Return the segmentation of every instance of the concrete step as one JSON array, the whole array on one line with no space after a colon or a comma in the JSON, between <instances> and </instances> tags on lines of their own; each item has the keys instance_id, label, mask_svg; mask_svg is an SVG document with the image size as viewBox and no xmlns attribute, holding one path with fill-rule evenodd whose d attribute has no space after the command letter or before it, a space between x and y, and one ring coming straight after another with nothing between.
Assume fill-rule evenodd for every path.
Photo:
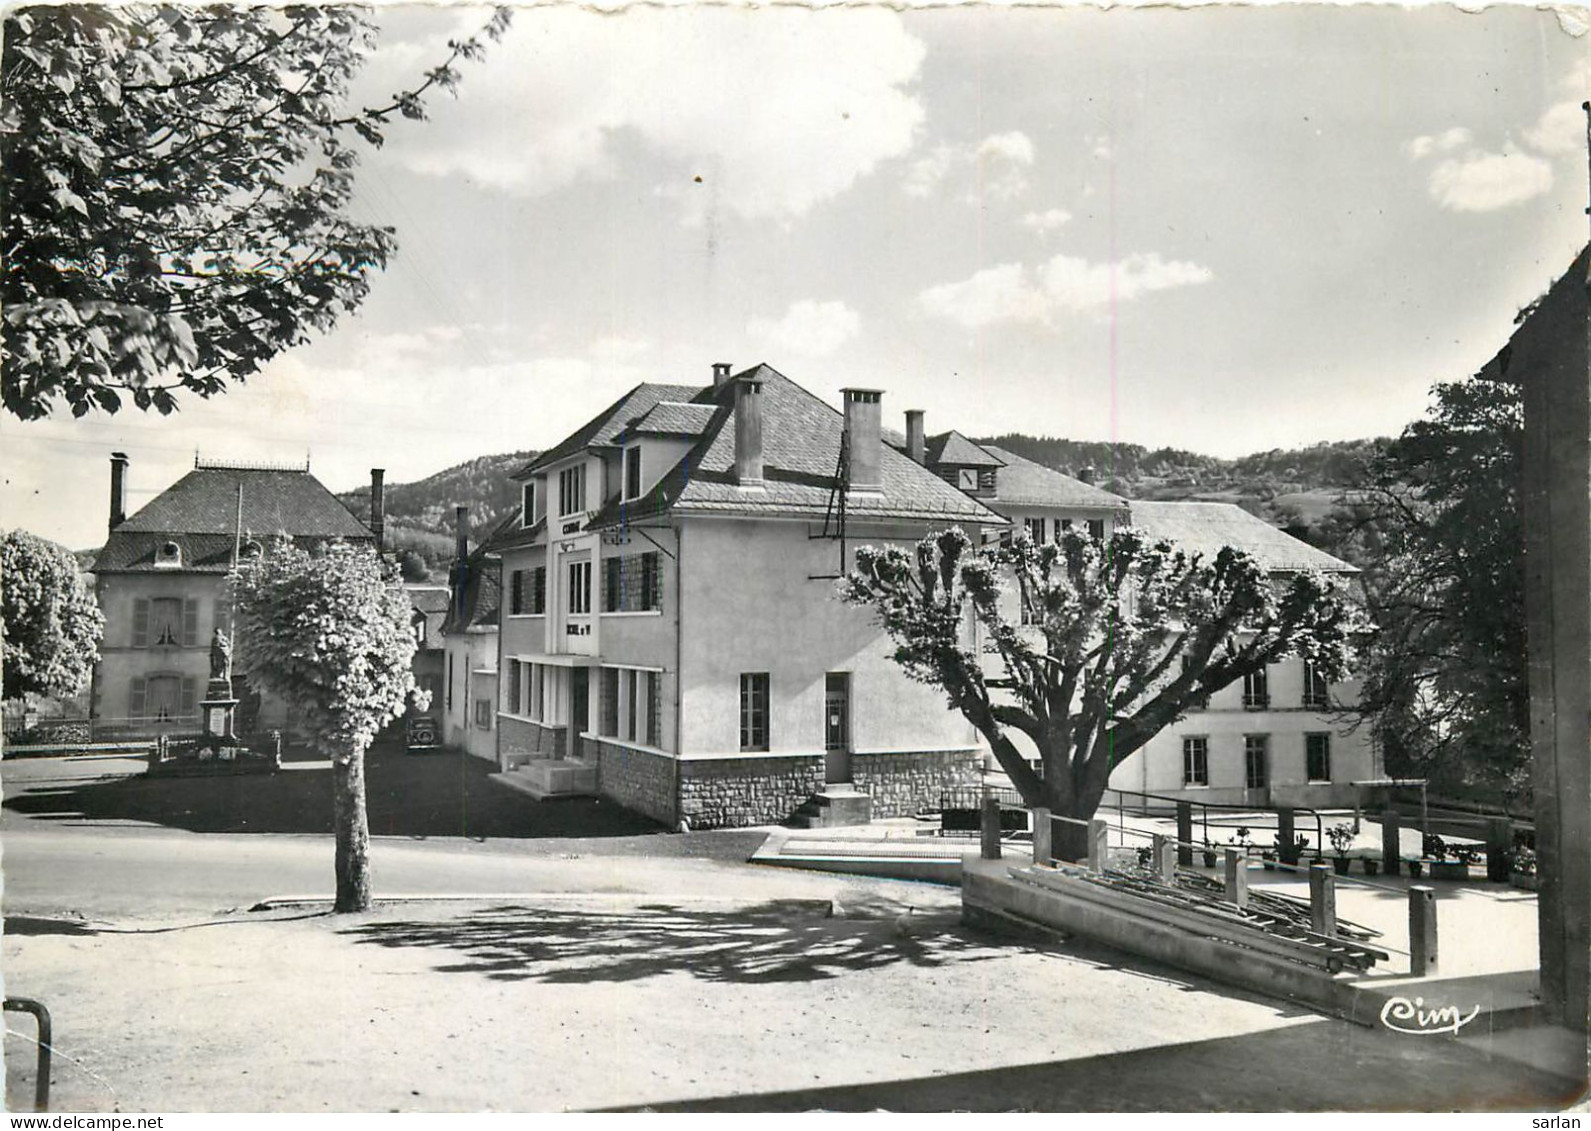
<instances>
[{"instance_id":1,"label":"concrete step","mask_svg":"<svg viewBox=\"0 0 1591 1131\"><path fill-rule=\"evenodd\" d=\"M869 824L871 817L871 796L856 789L851 783L835 783L826 786L801 805L786 823L799 828L826 828Z\"/></svg>"},{"instance_id":2,"label":"concrete step","mask_svg":"<svg viewBox=\"0 0 1591 1131\"><path fill-rule=\"evenodd\" d=\"M596 767L575 759L560 760L532 760L504 773L490 775L491 780L541 800L552 798L598 796Z\"/></svg>"}]
</instances>

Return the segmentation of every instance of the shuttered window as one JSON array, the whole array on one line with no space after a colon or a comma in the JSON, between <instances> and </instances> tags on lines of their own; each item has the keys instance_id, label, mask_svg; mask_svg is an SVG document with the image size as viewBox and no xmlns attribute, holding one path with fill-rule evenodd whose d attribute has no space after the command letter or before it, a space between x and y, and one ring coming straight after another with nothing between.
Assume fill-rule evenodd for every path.
<instances>
[{"instance_id":1,"label":"shuttered window","mask_svg":"<svg viewBox=\"0 0 1591 1131\"><path fill-rule=\"evenodd\" d=\"M656 672L648 672L645 676L647 692L647 703L646 744L655 748L661 748L661 674Z\"/></svg>"},{"instance_id":2,"label":"shuttered window","mask_svg":"<svg viewBox=\"0 0 1591 1131\"><path fill-rule=\"evenodd\" d=\"M525 578L523 570L513 570L510 575L510 615L523 615L525 611Z\"/></svg>"},{"instance_id":3,"label":"shuttered window","mask_svg":"<svg viewBox=\"0 0 1591 1131\"><path fill-rule=\"evenodd\" d=\"M546 567L537 567L532 572L531 589L529 597L529 607L528 612L532 615L544 615L546 603Z\"/></svg>"},{"instance_id":4,"label":"shuttered window","mask_svg":"<svg viewBox=\"0 0 1591 1131\"><path fill-rule=\"evenodd\" d=\"M602 608L604 612L631 612L660 610L662 582L661 555L655 551L641 554L605 559L603 563L603 601Z\"/></svg>"}]
</instances>

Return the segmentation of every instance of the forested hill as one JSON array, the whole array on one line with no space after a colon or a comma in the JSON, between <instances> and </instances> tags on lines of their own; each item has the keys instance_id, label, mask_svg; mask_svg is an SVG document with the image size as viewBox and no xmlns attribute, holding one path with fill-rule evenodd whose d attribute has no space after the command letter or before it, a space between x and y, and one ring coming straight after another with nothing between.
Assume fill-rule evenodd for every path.
<instances>
[{"instance_id":1,"label":"forested hill","mask_svg":"<svg viewBox=\"0 0 1591 1131\"><path fill-rule=\"evenodd\" d=\"M454 550L453 516L456 505L468 505L472 547L519 503L520 485L508 477L538 455L533 450L478 457L411 483L387 483L384 494L388 546L396 551L414 550L433 574L450 560ZM369 485L338 495L342 502L363 521L369 520L370 492Z\"/></svg>"}]
</instances>

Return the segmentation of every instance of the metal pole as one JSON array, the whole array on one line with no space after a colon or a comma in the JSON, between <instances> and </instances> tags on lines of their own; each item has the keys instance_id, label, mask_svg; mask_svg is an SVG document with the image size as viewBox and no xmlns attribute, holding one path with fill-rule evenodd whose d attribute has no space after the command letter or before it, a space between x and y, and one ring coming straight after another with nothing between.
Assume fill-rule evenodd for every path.
<instances>
[{"instance_id":1,"label":"metal pole","mask_svg":"<svg viewBox=\"0 0 1591 1131\"><path fill-rule=\"evenodd\" d=\"M46 1007L36 1000L24 998L5 998L3 1004L3 1010L9 1012L25 1012L34 1016L37 1024L37 1076L35 1090L35 1111L47 1113L48 1107L53 1046L53 1032L50 1014Z\"/></svg>"}]
</instances>

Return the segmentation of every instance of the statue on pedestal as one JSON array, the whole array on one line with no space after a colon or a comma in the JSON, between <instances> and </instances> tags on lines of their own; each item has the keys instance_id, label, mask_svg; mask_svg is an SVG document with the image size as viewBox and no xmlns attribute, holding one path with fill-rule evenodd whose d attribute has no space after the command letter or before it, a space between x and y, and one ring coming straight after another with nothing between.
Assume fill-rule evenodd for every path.
<instances>
[{"instance_id":1,"label":"statue on pedestal","mask_svg":"<svg viewBox=\"0 0 1591 1131\"><path fill-rule=\"evenodd\" d=\"M226 679L229 675L232 650L231 642L223 630L218 625L214 631L210 649L211 679L216 680Z\"/></svg>"}]
</instances>

